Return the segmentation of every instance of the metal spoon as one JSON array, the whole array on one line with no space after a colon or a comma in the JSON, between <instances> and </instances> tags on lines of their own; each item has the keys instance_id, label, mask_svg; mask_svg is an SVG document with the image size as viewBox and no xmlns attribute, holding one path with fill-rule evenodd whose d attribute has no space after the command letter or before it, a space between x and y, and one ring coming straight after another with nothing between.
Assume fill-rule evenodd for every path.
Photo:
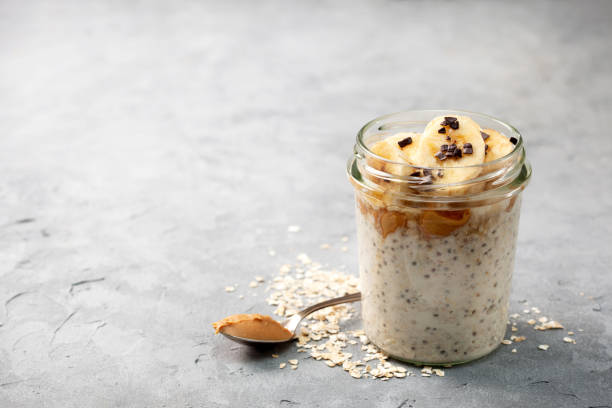
<instances>
[{"instance_id":1,"label":"metal spoon","mask_svg":"<svg viewBox=\"0 0 612 408\"><path fill-rule=\"evenodd\" d=\"M295 337L295 332L299 324L305 317L318 310L328 307L344 303L356 302L361 300L361 293L355 293L340 297L327 300L308 307L300 311L284 321L279 323L292 333L292 337L285 340L262 340L245 338L227 334L222 331L220 332L229 339L236 342L249 345L282 343L293 340Z\"/></svg>"}]
</instances>

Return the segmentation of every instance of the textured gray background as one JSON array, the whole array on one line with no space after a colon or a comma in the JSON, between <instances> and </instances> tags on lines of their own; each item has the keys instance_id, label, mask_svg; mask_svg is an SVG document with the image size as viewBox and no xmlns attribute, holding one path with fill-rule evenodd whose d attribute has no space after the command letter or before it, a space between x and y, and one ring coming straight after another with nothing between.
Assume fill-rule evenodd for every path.
<instances>
[{"instance_id":1,"label":"textured gray background","mask_svg":"<svg viewBox=\"0 0 612 408\"><path fill-rule=\"evenodd\" d=\"M0 378L0 407L207 406L395 407L484 406L591 407L612 405L612 192L612 144L608 130L612 121L612 3L603 1L482 3L412 2L278 2L6 1L0 2ZM515 355L506 346L479 362L447 370L446 378L410 378L383 383L356 379L313 360L302 360L298 371L278 370L278 361L213 336L209 323L227 314L249 310L270 313L261 288L247 293L246 286L255 275L270 276L299 252L307 252L313 259L356 272L356 249L352 191L343 171L358 127L377 115L400 110L437 107L458 108L485 112L509 121L524 133L535 174L524 198L512 307L516 311L523 298L572 329L583 328L574 346L561 343L562 333L525 331L529 338ZM290 348L278 351L283 359L306 356ZM342 235L350 236L348 253L339 250ZM290 223L303 226L299 234L287 234ZM225 294L224 285L238 283L237 293ZM540 342L553 345L547 353L535 349ZM330 251L318 249L325 241L334 244Z\"/></svg>"}]
</instances>

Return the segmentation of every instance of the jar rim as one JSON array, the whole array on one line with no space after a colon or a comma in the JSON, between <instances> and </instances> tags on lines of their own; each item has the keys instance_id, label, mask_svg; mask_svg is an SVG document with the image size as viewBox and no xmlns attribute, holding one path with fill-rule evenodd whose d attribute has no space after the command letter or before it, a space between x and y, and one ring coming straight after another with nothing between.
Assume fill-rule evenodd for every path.
<instances>
[{"instance_id":1,"label":"jar rim","mask_svg":"<svg viewBox=\"0 0 612 408\"><path fill-rule=\"evenodd\" d=\"M428 109L397 112L380 116L368 122L358 131L353 154L347 164L347 173L354 186L364 191L375 191L396 196L401 199L409 198L411 201L444 202L472 201L511 196L524 188L531 176L531 167L526 159L523 138L519 131L511 125L492 116L470 111L443 109ZM486 163L464 166L428 167L390 160L373 153L367 145L366 137L374 134L398 133L410 125L425 125L435 116L467 115L480 124L484 121L492 128L496 128L507 136L516 138L517 142L512 151L504 156ZM369 158L396 166L404 166L414 171L427 170L434 172L452 169L482 169L476 178L453 183L436 183L426 182L422 177L400 176L367 166ZM369 182L368 178L379 179L383 181L401 183L409 188L399 191L388 191L378 183ZM463 194L449 194L450 189L465 187L465 191L479 183L488 187L482 191ZM368 174L369 178L363 177L362 173Z\"/></svg>"}]
</instances>

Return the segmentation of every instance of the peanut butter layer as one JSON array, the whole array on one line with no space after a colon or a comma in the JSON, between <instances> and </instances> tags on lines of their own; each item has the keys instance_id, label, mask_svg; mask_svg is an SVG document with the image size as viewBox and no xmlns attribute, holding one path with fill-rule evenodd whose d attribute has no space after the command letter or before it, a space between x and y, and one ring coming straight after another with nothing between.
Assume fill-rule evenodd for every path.
<instances>
[{"instance_id":1,"label":"peanut butter layer","mask_svg":"<svg viewBox=\"0 0 612 408\"><path fill-rule=\"evenodd\" d=\"M389 210L383 207L374 208L361 199L357 198L357 203L360 210L363 214L371 213L374 218L376 228L381 234L384 237L400 228L404 227L406 224L408 214L404 212Z\"/></svg>"},{"instance_id":2,"label":"peanut butter layer","mask_svg":"<svg viewBox=\"0 0 612 408\"><path fill-rule=\"evenodd\" d=\"M292 337L292 333L271 317L266 315L256 314L235 314L227 317L212 324L216 334L222 332L226 334L247 339L262 340L268 340L281 341L288 340Z\"/></svg>"},{"instance_id":3,"label":"peanut butter layer","mask_svg":"<svg viewBox=\"0 0 612 408\"><path fill-rule=\"evenodd\" d=\"M449 235L467 223L470 217L470 212L469 208L464 210L451 211L429 210L423 210L419 221L419 227L424 234L428 236L433 236L444 237Z\"/></svg>"},{"instance_id":4,"label":"peanut butter layer","mask_svg":"<svg viewBox=\"0 0 612 408\"><path fill-rule=\"evenodd\" d=\"M390 210L384 207L375 207L371 206L363 200L357 197L357 202L359 209L363 214L370 213L374 219L374 224L376 228L384 238L397 230L405 227L412 217L416 221L419 228L425 237L444 237L449 235L466 224L470 218L470 210L448 210L444 211L438 210L421 210L414 214L404 211L396 211Z\"/></svg>"}]
</instances>

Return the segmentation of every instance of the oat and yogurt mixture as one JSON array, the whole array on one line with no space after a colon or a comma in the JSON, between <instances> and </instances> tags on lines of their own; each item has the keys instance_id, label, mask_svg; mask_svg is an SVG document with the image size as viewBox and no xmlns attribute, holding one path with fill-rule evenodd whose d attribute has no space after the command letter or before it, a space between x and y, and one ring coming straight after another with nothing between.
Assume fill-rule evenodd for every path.
<instances>
[{"instance_id":1,"label":"oat and yogurt mixture","mask_svg":"<svg viewBox=\"0 0 612 408\"><path fill-rule=\"evenodd\" d=\"M445 236L424 238L417 219L402 219L402 227L386 234L370 210L357 211L361 284L363 300L362 315L367 334L373 342L393 356L403 359L431 363L446 363L478 358L498 346L505 333L508 304L519 213L518 201L512 208L479 208L471 211L470 220L460 228Z\"/></svg>"},{"instance_id":2,"label":"oat and yogurt mixture","mask_svg":"<svg viewBox=\"0 0 612 408\"><path fill-rule=\"evenodd\" d=\"M493 129L484 129L467 115L434 117L425 127L424 132L400 132L388 134L368 146L366 178L373 182L371 191L356 184L356 205L362 309L365 332L372 342L393 357L411 362L433 364L455 364L472 360L488 354L499 345L505 334L520 207L520 188L501 196L472 202L464 199L497 188L493 178L480 182L471 182L489 174L502 174L506 165L503 158L516 154L517 137L507 137Z\"/></svg>"}]
</instances>

